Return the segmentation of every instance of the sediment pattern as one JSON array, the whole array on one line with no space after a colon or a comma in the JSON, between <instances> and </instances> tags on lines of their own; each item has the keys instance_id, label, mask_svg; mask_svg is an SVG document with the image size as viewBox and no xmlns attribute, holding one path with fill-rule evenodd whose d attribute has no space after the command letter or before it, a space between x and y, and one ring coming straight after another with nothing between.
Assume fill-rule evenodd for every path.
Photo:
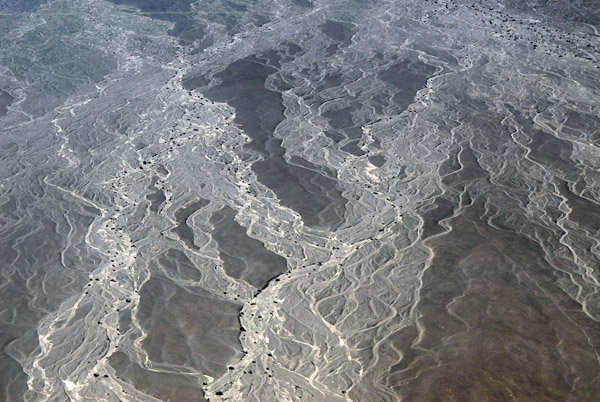
<instances>
[{"instance_id":1,"label":"sediment pattern","mask_svg":"<svg viewBox=\"0 0 600 402\"><path fill-rule=\"evenodd\" d=\"M144 1L51 0L0 4L0 400L7 401L324 401L426 401L539 400L590 401L600 399L600 19L595 2L541 2L436 0Z\"/></svg>"}]
</instances>

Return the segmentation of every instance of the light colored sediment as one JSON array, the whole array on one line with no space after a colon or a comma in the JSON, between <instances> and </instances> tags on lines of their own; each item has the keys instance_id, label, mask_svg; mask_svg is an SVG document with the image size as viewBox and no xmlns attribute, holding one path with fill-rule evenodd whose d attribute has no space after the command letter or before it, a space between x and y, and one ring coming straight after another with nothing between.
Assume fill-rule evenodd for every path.
<instances>
[{"instance_id":1,"label":"light colored sediment","mask_svg":"<svg viewBox=\"0 0 600 402\"><path fill-rule=\"evenodd\" d=\"M177 5L172 14L197 27L179 32L167 16L103 2L58 0L46 3L30 13L16 12L0 33L1 91L13 97L1 119L0 154L0 285L1 399L38 401L271 400L594 400L600 396L600 309L598 269L600 256L598 30L594 24L549 18L552 8L541 8L538 14L486 2L473 4L456 0L359 2L323 1L265 2L243 5L217 1Z\"/></svg>"}]
</instances>

